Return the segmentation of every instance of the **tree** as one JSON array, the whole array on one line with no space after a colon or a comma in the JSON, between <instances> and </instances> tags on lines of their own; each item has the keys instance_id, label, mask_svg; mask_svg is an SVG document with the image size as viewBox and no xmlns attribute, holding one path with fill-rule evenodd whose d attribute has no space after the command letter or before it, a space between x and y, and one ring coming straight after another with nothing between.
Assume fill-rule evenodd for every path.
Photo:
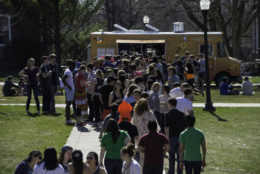
<instances>
[{"instance_id":1,"label":"tree","mask_svg":"<svg viewBox=\"0 0 260 174\"><path fill-rule=\"evenodd\" d=\"M219 29L223 32L223 36L224 42L230 55L235 57L240 58L240 52L241 40L244 33L246 33L251 24L255 17L260 15L260 0L249 0L245 2L245 0L211 0L211 6L208 17L209 17L210 29L211 31L215 31ZM193 8L199 9L199 0L188 0L184 1L178 1L186 11L189 17L199 28L203 29L202 21L195 13L192 9Z\"/></svg>"}]
</instances>

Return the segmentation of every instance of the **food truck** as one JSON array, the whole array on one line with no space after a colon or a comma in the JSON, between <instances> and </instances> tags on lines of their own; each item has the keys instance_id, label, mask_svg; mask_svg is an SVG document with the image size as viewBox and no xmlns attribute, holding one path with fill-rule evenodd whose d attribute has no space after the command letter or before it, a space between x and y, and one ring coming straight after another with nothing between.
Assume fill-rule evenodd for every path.
<instances>
[{"instance_id":1,"label":"food truck","mask_svg":"<svg viewBox=\"0 0 260 174\"><path fill-rule=\"evenodd\" d=\"M91 33L90 59L99 58L105 55L118 55L121 53L134 53L141 54L164 55L168 63L172 63L174 60L175 54L184 55L187 50L192 54L197 55L200 53L204 54L204 32L185 32L181 29L176 29L170 32L159 32L159 30L154 27L149 30L128 30L118 25L114 25L118 30L107 32L102 31L96 32ZM222 32L208 32L208 47L209 67L210 81L215 81L218 85L222 78L226 77L230 80L236 80L241 79L240 74L240 61L227 55L222 43Z\"/></svg>"}]
</instances>

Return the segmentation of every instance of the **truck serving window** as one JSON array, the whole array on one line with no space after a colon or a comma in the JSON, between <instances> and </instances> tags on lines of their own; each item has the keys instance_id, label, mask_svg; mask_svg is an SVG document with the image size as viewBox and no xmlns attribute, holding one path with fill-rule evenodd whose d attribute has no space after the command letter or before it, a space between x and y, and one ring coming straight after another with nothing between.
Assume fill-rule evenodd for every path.
<instances>
[{"instance_id":1,"label":"truck serving window","mask_svg":"<svg viewBox=\"0 0 260 174\"><path fill-rule=\"evenodd\" d=\"M211 57L213 56L213 45L211 44L209 45L208 46L208 56ZM204 54L205 50L204 52L205 48L204 50L204 45L200 45L200 54L201 52L204 56Z\"/></svg>"},{"instance_id":2,"label":"truck serving window","mask_svg":"<svg viewBox=\"0 0 260 174\"><path fill-rule=\"evenodd\" d=\"M226 51L222 43L221 42L217 44L217 57L227 57Z\"/></svg>"}]
</instances>

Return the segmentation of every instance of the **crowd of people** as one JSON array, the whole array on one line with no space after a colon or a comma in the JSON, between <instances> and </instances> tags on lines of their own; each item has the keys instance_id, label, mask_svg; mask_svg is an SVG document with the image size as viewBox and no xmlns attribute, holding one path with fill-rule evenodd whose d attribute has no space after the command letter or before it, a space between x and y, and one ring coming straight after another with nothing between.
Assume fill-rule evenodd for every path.
<instances>
[{"instance_id":1,"label":"crowd of people","mask_svg":"<svg viewBox=\"0 0 260 174\"><path fill-rule=\"evenodd\" d=\"M192 109L193 94L199 93L203 96L205 67L205 61L201 53L196 57L187 51L184 56L176 55L174 63L166 63L164 56L121 55L117 56L106 56L100 59L95 59L94 62L88 63L79 59L75 60L67 60L65 70L62 74L56 62L56 55L43 56L41 68L35 67L35 61L32 57L27 61L27 66L18 74L27 80L27 95L26 112L29 112L31 96L33 91L38 113L40 113L40 106L38 96L39 81L43 97L42 102L42 114L55 114L55 96L58 87L64 86L66 103L65 112L66 124L73 124L73 116L76 120L76 126L83 126L91 121L100 131L101 150L99 161L96 152L90 152L87 157L87 163L83 162L83 153L78 150L73 151L72 147L63 147L59 161L57 157L56 150L52 148L45 149L43 161L40 152L36 151L31 152L28 158L21 162L16 169L15 174L29 174L58 173L83 174L87 173L96 174L100 173L117 174L162 174L164 157L169 153L169 174L175 174L175 162L177 162L177 173L182 174L184 165L187 174L191 174L193 169L195 174L200 173L202 167L206 166L206 148L204 134L193 126L196 119ZM203 154L199 151L202 146Z\"/></svg>"}]
</instances>

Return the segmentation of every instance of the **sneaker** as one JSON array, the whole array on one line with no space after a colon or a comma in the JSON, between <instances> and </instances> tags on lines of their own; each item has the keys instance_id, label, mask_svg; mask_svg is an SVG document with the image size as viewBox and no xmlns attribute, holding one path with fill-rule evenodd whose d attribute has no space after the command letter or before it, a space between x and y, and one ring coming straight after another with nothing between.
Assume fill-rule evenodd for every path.
<instances>
[{"instance_id":1,"label":"sneaker","mask_svg":"<svg viewBox=\"0 0 260 174\"><path fill-rule=\"evenodd\" d=\"M69 125L73 125L74 123L74 121L70 119L66 119L66 124Z\"/></svg>"}]
</instances>

